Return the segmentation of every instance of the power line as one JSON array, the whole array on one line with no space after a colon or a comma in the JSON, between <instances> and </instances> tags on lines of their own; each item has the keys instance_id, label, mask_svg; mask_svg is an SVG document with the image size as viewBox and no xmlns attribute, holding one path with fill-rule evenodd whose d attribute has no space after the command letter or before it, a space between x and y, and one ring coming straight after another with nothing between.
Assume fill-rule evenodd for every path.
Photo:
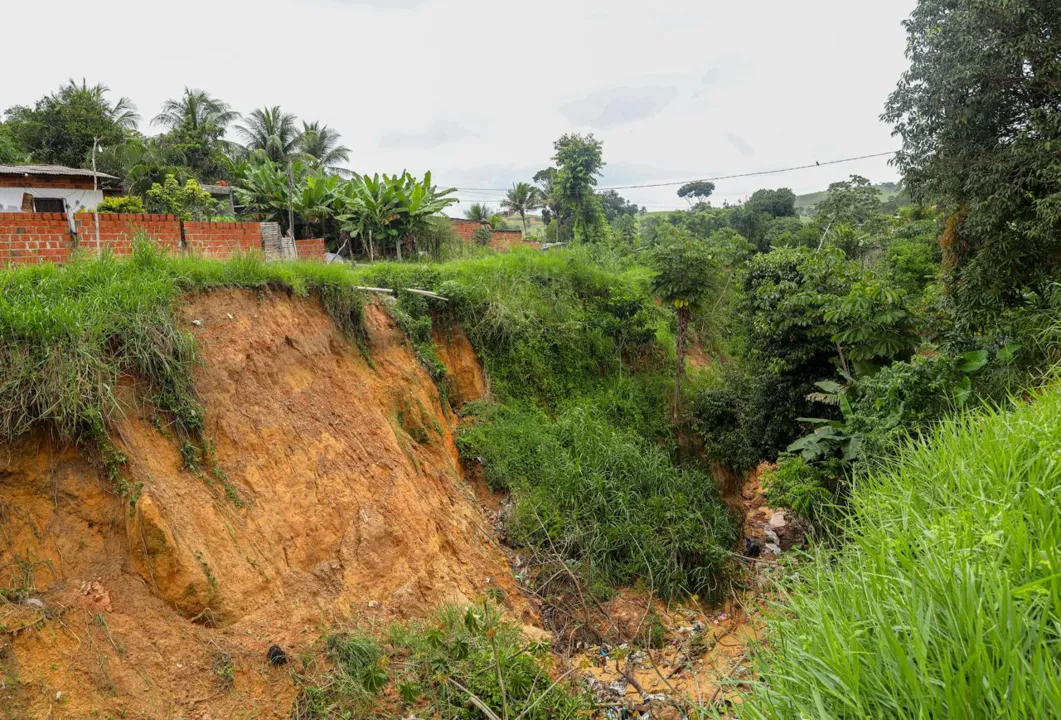
<instances>
[{"instance_id":1,"label":"power line","mask_svg":"<svg viewBox=\"0 0 1061 720\"><path fill-rule=\"evenodd\" d=\"M665 187L703 181L710 182L748 177L769 175L846 163L861 160L894 155L897 151L884 152L810 164L779 169L744 173L691 180L644 184L626 185L599 187L598 190L621 190ZM497 192L506 193L510 188L463 188L457 187L457 191L482 193Z\"/></svg>"}]
</instances>

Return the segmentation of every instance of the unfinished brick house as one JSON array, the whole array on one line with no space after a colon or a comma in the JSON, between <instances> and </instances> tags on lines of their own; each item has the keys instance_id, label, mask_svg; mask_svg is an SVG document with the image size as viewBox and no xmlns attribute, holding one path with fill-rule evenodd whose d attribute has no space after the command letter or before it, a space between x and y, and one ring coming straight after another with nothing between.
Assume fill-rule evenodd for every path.
<instances>
[{"instance_id":1,"label":"unfinished brick house","mask_svg":"<svg viewBox=\"0 0 1061 720\"><path fill-rule=\"evenodd\" d=\"M104 198L103 184L117 179L104 173L95 173L97 189L94 189L93 171L89 170L50 165L0 165L0 212L75 213L79 211L94 209Z\"/></svg>"}]
</instances>

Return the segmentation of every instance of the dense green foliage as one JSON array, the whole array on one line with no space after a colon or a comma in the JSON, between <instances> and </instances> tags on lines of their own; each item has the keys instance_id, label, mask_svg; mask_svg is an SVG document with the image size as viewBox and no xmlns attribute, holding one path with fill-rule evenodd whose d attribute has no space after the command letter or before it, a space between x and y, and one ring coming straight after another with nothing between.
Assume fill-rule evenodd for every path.
<instances>
[{"instance_id":1,"label":"dense green foliage","mask_svg":"<svg viewBox=\"0 0 1061 720\"><path fill-rule=\"evenodd\" d=\"M772 637L759 658L761 683L742 710L742 717L868 718L872 717L1048 718L1061 714L1061 685L1058 673L1061 614L1061 525L1058 521L1057 489L1061 484L1055 449L1061 441L1061 394L1055 386L1010 413L988 411L944 424L922 443L903 452L899 462L855 485L847 528L848 545L835 553L820 548L811 562L801 564L785 588L767 629Z\"/></svg>"},{"instance_id":2,"label":"dense green foliage","mask_svg":"<svg viewBox=\"0 0 1061 720\"><path fill-rule=\"evenodd\" d=\"M39 100L33 108L18 106L10 108L5 112L7 132L34 162L79 167L87 166L94 142L107 146L119 145L124 139L126 130L134 127L138 118L131 102L124 97L113 103L106 98L109 89L101 85L90 87L84 82L80 85L72 80L57 91Z\"/></svg>"},{"instance_id":3,"label":"dense green foliage","mask_svg":"<svg viewBox=\"0 0 1061 720\"><path fill-rule=\"evenodd\" d=\"M884 118L894 124L904 146L897 159L913 197L939 204L954 216L946 239L948 286L959 318L974 328L990 322L1000 308L1023 304L1027 291L1039 292L1056 278L1061 249L1061 172L1057 160L1061 129L1061 5L1039 0L1019 0L1003 3L957 0L921 0L907 22L909 68L889 100Z\"/></svg>"},{"instance_id":4,"label":"dense green foliage","mask_svg":"<svg viewBox=\"0 0 1061 720\"><path fill-rule=\"evenodd\" d=\"M131 214L136 214L145 213L146 209L142 199L137 196L114 196L107 197L97 205L96 210L100 213Z\"/></svg>"},{"instance_id":5,"label":"dense green foliage","mask_svg":"<svg viewBox=\"0 0 1061 720\"><path fill-rule=\"evenodd\" d=\"M520 627L504 620L498 607L486 601L477 607L443 607L425 622L392 625L383 641L361 632L344 632L325 636L322 649L326 663L316 662L300 675L303 692L293 716L299 720L342 717L385 718L416 716L476 720L487 717L480 708L485 705L497 718L537 720L584 717L592 700L562 675L555 681L549 676L548 645L524 641Z\"/></svg>"},{"instance_id":6,"label":"dense green foliage","mask_svg":"<svg viewBox=\"0 0 1061 720\"><path fill-rule=\"evenodd\" d=\"M538 410L490 406L475 409L480 422L459 436L462 454L482 459L487 480L495 490L514 491L519 498L508 531L517 543L558 551L577 565L585 576L617 587L644 581L661 594L696 593L706 598L717 597L723 588L730 548L736 539L734 522L721 502L714 479L700 471L676 467L666 453L632 432L618 429L603 410L591 401L569 405L552 419Z\"/></svg>"}]
</instances>

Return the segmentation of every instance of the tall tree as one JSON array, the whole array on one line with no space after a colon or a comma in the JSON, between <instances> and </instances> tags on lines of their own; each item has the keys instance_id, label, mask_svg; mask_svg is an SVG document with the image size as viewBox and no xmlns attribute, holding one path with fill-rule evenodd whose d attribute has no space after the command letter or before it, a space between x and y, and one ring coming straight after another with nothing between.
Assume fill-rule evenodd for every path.
<instances>
[{"instance_id":1,"label":"tall tree","mask_svg":"<svg viewBox=\"0 0 1061 720\"><path fill-rule=\"evenodd\" d=\"M554 143L555 154L553 158L557 165L557 171L554 181L555 192L563 205L572 211L574 218L574 236L576 241L585 241L593 238L604 219L599 200L594 191L604 163L602 157L602 142L595 139L593 135L566 134Z\"/></svg>"},{"instance_id":2,"label":"tall tree","mask_svg":"<svg viewBox=\"0 0 1061 720\"><path fill-rule=\"evenodd\" d=\"M795 206L796 196L792 190L787 188L763 189L755 191L745 204L746 207L758 212L764 212L774 218L796 216Z\"/></svg>"},{"instance_id":3,"label":"tall tree","mask_svg":"<svg viewBox=\"0 0 1061 720\"><path fill-rule=\"evenodd\" d=\"M152 124L169 128L163 140L184 157L184 161L193 174L206 181L213 181L228 176L226 154L231 144L224 140L227 128L240 117L228 104L201 90L186 88L180 98L164 101L161 113L152 120Z\"/></svg>"},{"instance_id":4,"label":"tall tree","mask_svg":"<svg viewBox=\"0 0 1061 720\"><path fill-rule=\"evenodd\" d=\"M251 152L271 161L284 164L298 151L301 135L296 125L297 119L295 115L284 112L278 105L254 110L244 118L244 123L235 127L236 132Z\"/></svg>"},{"instance_id":5,"label":"tall tree","mask_svg":"<svg viewBox=\"0 0 1061 720\"><path fill-rule=\"evenodd\" d=\"M687 200L691 207L703 202L712 195L715 189L715 185L713 182L700 180L687 183L681 186L677 192L679 197Z\"/></svg>"},{"instance_id":6,"label":"tall tree","mask_svg":"<svg viewBox=\"0 0 1061 720\"><path fill-rule=\"evenodd\" d=\"M640 212L640 208L634 203L628 201L624 198L615 190L607 190L599 195L601 206L606 220L610 223L614 222L618 218L625 215L634 216Z\"/></svg>"},{"instance_id":7,"label":"tall tree","mask_svg":"<svg viewBox=\"0 0 1061 720\"><path fill-rule=\"evenodd\" d=\"M0 122L0 163L11 164L25 162L28 154L23 148L7 123Z\"/></svg>"},{"instance_id":8,"label":"tall tree","mask_svg":"<svg viewBox=\"0 0 1061 720\"><path fill-rule=\"evenodd\" d=\"M527 225L526 216L528 212L541 207L541 200L538 189L528 183L522 182L514 184L501 204L508 212L518 214L521 218L523 229L523 234L527 235Z\"/></svg>"},{"instance_id":9,"label":"tall tree","mask_svg":"<svg viewBox=\"0 0 1061 720\"><path fill-rule=\"evenodd\" d=\"M162 112L153 119L151 123L173 130L183 127L195 131L204 131L217 136L223 135L228 126L239 118L239 114L231 109L230 105L212 96L204 90L186 88L179 98L166 100L162 106Z\"/></svg>"},{"instance_id":10,"label":"tall tree","mask_svg":"<svg viewBox=\"0 0 1061 720\"><path fill-rule=\"evenodd\" d=\"M109 89L102 85L89 86L83 81L80 85L72 80L57 91L39 100L33 108L18 106L8 109L5 114L9 133L34 162L79 167L87 166L95 139L104 147L120 144L125 138L127 132L135 129L138 118L135 107L127 98L121 98L112 103L107 97Z\"/></svg>"},{"instance_id":11,"label":"tall tree","mask_svg":"<svg viewBox=\"0 0 1061 720\"><path fill-rule=\"evenodd\" d=\"M1029 290L1040 290L1057 277L1061 254L1061 165L1058 161L1061 144L1061 4L1042 0L921 0L905 24L908 33L907 56L911 64L889 99L882 119L893 123L904 144L896 159L913 199L941 205L953 214L943 239L949 296L955 300L959 318L975 326L988 321L999 308L1023 302Z\"/></svg>"},{"instance_id":12,"label":"tall tree","mask_svg":"<svg viewBox=\"0 0 1061 720\"><path fill-rule=\"evenodd\" d=\"M685 358L687 350L688 326L691 313L702 305L705 299L713 293L718 282L718 264L707 244L692 237L688 232L669 226L664 237L654 250L650 261L655 272L651 285L659 297L674 308L677 319L676 376L674 411L676 421L680 415L682 382L685 374Z\"/></svg>"},{"instance_id":13,"label":"tall tree","mask_svg":"<svg viewBox=\"0 0 1061 720\"><path fill-rule=\"evenodd\" d=\"M343 162L348 162L350 158L350 150L340 143L340 135L329 127L318 122L307 123L303 122L303 129L298 143L300 152L304 155L304 159L312 168L333 171L339 170L338 165Z\"/></svg>"}]
</instances>

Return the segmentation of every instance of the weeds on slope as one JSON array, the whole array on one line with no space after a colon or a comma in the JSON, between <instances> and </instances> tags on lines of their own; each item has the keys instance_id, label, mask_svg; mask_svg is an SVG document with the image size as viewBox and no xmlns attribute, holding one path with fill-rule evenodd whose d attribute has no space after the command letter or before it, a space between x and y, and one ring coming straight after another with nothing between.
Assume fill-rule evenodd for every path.
<instances>
[{"instance_id":1,"label":"weeds on slope","mask_svg":"<svg viewBox=\"0 0 1061 720\"><path fill-rule=\"evenodd\" d=\"M855 485L851 502L850 545L833 554L823 550L785 586L781 604L770 623L771 642L758 658L761 684L748 699L740 716L750 718L799 717L830 718L1051 718L1061 716L1061 462L1061 387L1054 385L1010 413L991 410L942 424L930 438L906 450L891 468Z\"/></svg>"},{"instance_id":2,"label":"weeds on slope","mask_svg":"<svg viewBox=\"0 0 1061 720\"><path fill-rule=\"evenodd\" d=\"M298 678L304 689L293 716L298 720L339 717L386 718L411 716L465 719L538 720L586 717L592 705L590 698L566 679L571 674L551 676L548 644L526 641L517 625L504 621L499 607L486 601L474 608L443 607L426 621L392 625L383 642L364 632L343 632L323 637L319 654L311 654Z\"/></svg>"},{"instance_id":3,"label":"weeds on slope","mask_svg":"<svg viewBox=\"0 0 1061 720\"><path fill-rule=\"evenodd\" d=\"M710 600L720 594L730 561L730 548L736 543L736 524L722 504L715 479L702 472L676 465L667 453L631 432L619 429L593 403L569 406L553 419L534 409L486 405L478 408L480 422L462 431L458 440L463 455L482 459L487 480L495 490L511 490L517 498L508 525L511 540L570 558L590 584L620 586L643 582L665 596L692 592Z\"/></svg>"},{"instance_id":4,"label":"weeds on slope","mask_svg":"<svg viewBox=\"0 0 1061 720\"><path fill-rule=\"evenodd\" d=\"M448 298L437 319L457 321L468 335L484 363L495 394L504 399L532 399L547 407L590 391L611 379L645 367L663 367L669 343L670 317L656 305L649 290L647 270L640 268L619 272L603 270L581 253L515 251L503 254L436 265L381 263L356 269L364 284L398 288L413 287L435 290Z\"/></svg>"},{"instance_id":5,"label":"weeds on slope","mask_svg":"<svg viewBox=\"0 0 1061 720\"><path fill-rule=\"evenodd\" d=\"M62 439L84 441L97 448L112 479L123 459L107 440L107 427L120 409L116 394L121 379L127 375L150 385L157 410L169 416L179 434L202 441L203 414L192 384L192 370L197 359L194 338L177 324L173 307L180 293L215 287L285 288L298 295L317 293L339 326L353 336L361 332L362 298L348 270L307 263L266 264L254 255L225 263L192 258L170 258L146 239L140 238L130 261L119 261L110 256L95 257L77 256L66 266L43 265L0 271L0 365L5 369L0 384L0 434L9 439L21 435L40 423L54 428Z\"/></svg>"},{"instance_id":6,"label":"weeds on slope","mask_svg":"<svg viewBox=\"0 0 1061 720\"><path fill-rule=\"evenodd\" d=\"M478 423L463 428L457 440L465 460L481 461L493 489L513 492L514 508L508 521L509 539L569 565L583 586L601 588L644 582L662 594L696 593L706 597L718 596L724 586L736 530L722 503L713 477L676 464L677 430L670 422L672 318L654 302L646 268L601 267L591 256L579 251L516 252L437 265L379 264L355 270L367 285L428 288L444 294L450 301L432 317L410 303L408 313L429 321L457 323L465 330L488 372L495 401L469 409Z\"/></svg>"}]
</instances>

